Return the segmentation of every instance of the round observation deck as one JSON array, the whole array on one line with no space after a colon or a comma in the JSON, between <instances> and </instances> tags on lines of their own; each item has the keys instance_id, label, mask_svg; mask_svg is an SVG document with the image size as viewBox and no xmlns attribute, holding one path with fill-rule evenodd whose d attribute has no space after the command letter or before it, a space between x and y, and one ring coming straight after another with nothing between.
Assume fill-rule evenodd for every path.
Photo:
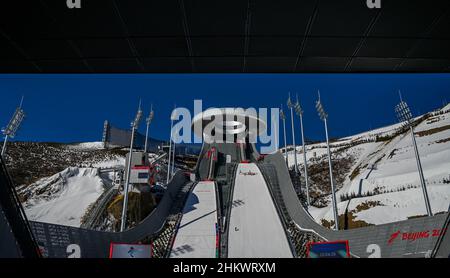
<instances>
[{"instance_id":1,"label":"round observation deck","mask_svg":"<svg viewBox=\"0 0 450 278\"><path fill-rule=\"evenodd\" d=\"M240 108L210 108L195 116L192 122L192 127L196 135L202 138L208 138L212 136L221 137L226 137L228 138L232 136L236 138L241 138L245 139L249 136L256 136L260 135L267 130L267 126L266 122L260 119L255 110L247 110Z\"/></svg>"}]
</instances>

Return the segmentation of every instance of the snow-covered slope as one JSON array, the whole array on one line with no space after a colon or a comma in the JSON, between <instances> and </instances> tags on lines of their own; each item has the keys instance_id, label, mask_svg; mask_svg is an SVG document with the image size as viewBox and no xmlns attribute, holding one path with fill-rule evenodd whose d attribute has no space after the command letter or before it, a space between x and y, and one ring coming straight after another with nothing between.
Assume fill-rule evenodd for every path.
<instances>
[{"instance_id":1,"label":"snow-covered slope","mask_svg":"<svg viewBox=\"0 0 450 278\"><path fill-rule=\"evenodd\" d=\"M111 168L124 167L125 163L125 158L123 157L117 157L115 158L109 159L102 161L97 162L90 164L93 166L91 167L104 168Z\"/></svg>"},{"instance_id":2,"label":"snow-covered slope","mask_svg":"<svg viewBox=\"0 0 450 278\"><path fill-rule=\"evenodd\" d=\"M29 220L79 227L90 216L89 212L104 193L108 192L117 178L116 172L124 169L126 149L104 149L102 142L92 142L72 144L29 142L14 142L9 149L8 164L10 172L17 185L17 189ZM163 175L156 175L157 183ZM151 158L156 158L158 154L150 154Z\"/></svg>"},{"instance_id":3,"label":"snow-covered slope","mask_svg":"<svg viewBox=\"0 0 450 278\"><path fill-rule=\"evenodd\" d=\"M104 190L104 183L100 176L97 168L84 168L70 167L59 173L47 178L44 178L31 185L22 187L18 189L19 194L27 201L23 202L27 216L30 220L58 224L79 227L81 219L90 205L97 200Z\"/></svg>"},{"instance_id":4,"label":"snow-covered slope","mask_svg":"<svg viewBox=\"0 0 450 278\"><path fill-rule=\"evenodd\" d=\"M6 159L8 169L16 185L29 185L43 178L51 176L69 167L90 168L94 167L109 168L118 165L124 165L124 158L127 151L119 149L103 149L102 142L93 142L73 144L35 142L11 142L8 147Z\"/></svg>"},{"instance_id":5,"label":"snow-covered slope","mask_svg":"<svg viewBox=\"0 0 450 278\"><path fill-rule=\"evenodd\" d=\"M104 149L104 143L102 142L83 142L85 143L81 143L71 144L67 146L68 149L81 150L99 150Z\"/></svg>"},{"instance_id":6,"label":"snow-covered slope","mask_svg":"<svg viewBox=\"0 0 450 278\"><path fill-rule=\"evenodd\" d=\"M105 168L121 168L125 163L124 152L117 150L105 150L101 142L93 142L72 144L15 142L10 147L9 165L12 176L18 186L18 192L25 208L26 214L30 220L79 227L83 217L91 204L95 203L105 189L111 186L113 172L104 172Z\"/></svg>"},{"instance_id":7,"label":"snow-covered slope","mask_svg":"<svg viewBox=\"0 0 450 278\"><path fill-rule=\"evenodd\" d=\"M352 165L341 176L342 181L337 184L337 191L339 214L350 214L351 221L363 221L369 224L380 224L393 222L419 216L426 215L426 211L410 132L399 132L402 126L398 124L338 140L332 144L335 162L339 166L339 159L351 157ZM431 113L426 117L420 118L419 123L415 128L415 132L433 213L439 213L448 211L450 202L450 104L442 109ZM319 223L332 220L333 216L330 204L331 199L328 191L326 198L328 206L321 208L312 207L310 212ZM308 153L309 167L313 168L318 162L317 157L326 156L325 144L308 145ZM303 157L299 153L298 160L301 170L303 166ZM288 154L292 166L293 164L293 151ZM329 183L320 185L329 188ZM327 167L327 163L320 166Z\"/></svg>"}]
</instances>

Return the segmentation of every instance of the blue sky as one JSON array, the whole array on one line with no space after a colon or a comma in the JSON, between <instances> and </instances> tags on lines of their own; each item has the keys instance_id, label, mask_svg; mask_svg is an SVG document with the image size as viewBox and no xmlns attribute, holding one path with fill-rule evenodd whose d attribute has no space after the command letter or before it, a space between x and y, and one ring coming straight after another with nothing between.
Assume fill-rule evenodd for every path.
<instances>
[{"instance_id":1,"label":"blue sky","mask_svg":"<svg viewBox=\"0 0 450 278\"><path fill-rule=\"evenodd\" d=\"M330 117L329 127L331 137L341 137L394 123L396 120L393 108L398 101L398 89L402 91L404 98L410 105L414 115L426 112L441 106L444 101L450 101L450 74L239 74L193 75L189 74L97 75L0 75L0 126L4 128L20 100L21 95L25 95L24 106L27 117L15 140L29 141L74 142L101 141L103 123L107 118L115 126L127 128L134 115L140 98L142 98L145 114L149 112L150 104L154 104L155 118L151 130L151 136L160 139L167 139L169 135L170 123L169 117L174 104L193 110L193 99L202 99L204 108L211 107L278 107L286 104L287 92L298 93L305 111L304 117L306 137L315 140L323 140L324 136L323 125L315 112L314 102L317 98L317 90L320 89L324 105ZM145 125L141 124L140 131L145 133Z\"/></svg>"}]
</instances>

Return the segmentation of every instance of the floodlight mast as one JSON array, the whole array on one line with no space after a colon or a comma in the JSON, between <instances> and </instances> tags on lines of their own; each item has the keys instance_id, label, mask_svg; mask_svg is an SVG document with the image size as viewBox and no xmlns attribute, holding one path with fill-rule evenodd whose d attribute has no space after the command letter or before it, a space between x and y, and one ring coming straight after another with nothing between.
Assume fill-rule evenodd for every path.
<instances>
[{"instance_id":1,"label":"floodlight mast","mask_svg":"<svg viewBox=\"0 0 450 278\"><path fill-rule=\"evenodd\" d=\"M172 165L171 172L172 178L174 174L175 162L176 146L175 140L173 143L172 158Z\"/></svg>"},{"instance_id":2,"label":"floodlight mast","mask_svg":"<svg viewBox=\"0 0 450 278\"><path fill-rule=\"evenodd\" d=\"M146 136L145 143L144 152L147 153L148 147L148 140L149 128L152 121L154 117L153 105L151 105L151 108L149 116L146 119Z\"/></svg>"},{"instance_id":3,"label":"floodlight mast","mask_svg":"<svg viewBox=\"0 0 450 278\"><path fill-rule=\"evenodd\" d=\"M173 150L172 167L172 177L174 174L175 170L175 166L176 150L176 144L174 140L173 142ZM176 104L175 107L175 111L174 109L175 114L172 115L172 121L175 121L176 119Z\"/></svg>"},{"instance_id":4,"label":"floodlight mast","mask_svg":"<svg viewBox=\"0 0 450 278\"><path fill-rule=\"evenodd\" d=\"M284 147L285 159L287 167L290 165L288 165L289 163L287 150L287 146L286 129L286 118L285 114L283 110L283 106L281 106L280 111L280 118L281 118L283 122L283 126L284 142Z\"/></svg>"},{"instance_id":5,"label":"floodlight mast","mask_svg":"<svg viewBox=\"0 0 450 278\"><path fill-rule=\"evenodd\" d=\"M316 108L322 121L324 121L326 137L327 149L328 156L329 170L330 180L332 195L333 211L334 215L335 225L334 229L339 231L339 222L337 204L335 187L332 169L331 153L330 148L328 132L327 120L328 116L325 111L321 102L320 94L320 90L318 93L319 100L316 103Z\"/></svg>"},{"instance_id":6,"label":"floodlight mast","mask_svg":"<svg viewBox=\"0 0 450 278\"><path fill-rule=\"evenodd\" d=\"M304 112L301 106L297 94L297 100L295 106L295 110L300 119L300 123L302 142L303 156L304 162L304 166L305 184L307 200L307 205L309 208L310 204L309 187L308 169L307 165L306 146L304 135L303 118L303 112Z\"/></svg>"},{"instance_id":7,"label":"floodlight mast","mask_svg":"<svg viewBox=\"0 0 450 278\"><path fill-rule=\"evenodd\" d=\"M278 117L278 122L276 122L277 133L276 131L275 136L275 144L276 152L280 152L280 133L279 135L280 128L279 124L279 119ZM272 114L272 119L271 117L272 123L275 123L276 115L274 114Z\"/></svg>"},{"instance_id":8,"label":"floodlight mast","mask_svg":"<svg viewBox=\"0 0 450 278\"><path fill-rule=\"evenodd\" d=\"M412 121L413 116L407 103L403 101L401 94L399 91L400 98L400 102L395 108L396 113L398 119L400 123L406 122L409 127L412 139L416 160L418 170L422 189L424 197L425 205L427 212L428 216L433 216L425 180L422 166L416 140L414 133L414 129Z\"/></svg>"},{"instance_id":9,"label":"floodlight mast","mask_svg":"<svg viewBox=\"0 0 450 278\"><path fill-rule=\"evenodd\" d=\"M131 128L132 126L131 135L130 150L128 159L126 179L124 189L124 196L122 213L121 222L121 227L120 231L122 232L125 230L126 226L127 215L128 197L129 185L130 181L131 167L133 150L133 146L135 133L139 125L143 113L141 109L141 102L139 102L139 106L138 111L133 122L131 122Z\"/></svg>"},{"instance_id":10,"label":"floodlight mast","mask_svg":"<svg viewBox=\"0 0 450 278\"><path fill-rule=\"evenodd\" d=\"M294 105L291 99L290 93L289 92L289 97L287 103L288 108L290 109L291 117L291 122L292 134L294 153L294 169L296 173L297 175L298 173L298 169L297 156L297 152L295 138L295 134L294 117L294 113L293 111Z\"/></svg>"},{"instance_id":11,"label":"floodlight mast","mask_svg":"<svg viewBox=\"0 0 450 278\"><path fill-rule=\"evenodd\" d=\"M5 135L3 146L2 145L1 157L4 157L4 155L6 151L6 146L8 138L8 135Z\"/></svg>"},{"instance_id":12,"label":"floodlight mast","mask_svg":"<svg viewBox=\"0 0 450 278\"><path fill-rule=\"evenodd\" d=\"M172 111L170 119L171 119L170 139L169 142L169 150L168 155L169 157L167 171L167 179L166 184L168 184L170 180L171 174L171 169L172 151L172 139L173 131L172 133L174 121L174 114L175 108L174 111Z\"/></svg>"},{"instance_id":13,"label":"floodlight mast","mask_svg":"<svg viewBox=\"0 0 450 278\"><path fill-rule=\"evenodd\" d=\"M3 135L5 135L4 144L3 142L2 150L0 154L1 157L4 157L6 150L7 142L9 138L14 138L22 122L25 117L25 114L22 108L23 102L24 97L22 95L21 101L19 107L17 107L7 127L2 130Z\"/></svg>"}]
</instances>

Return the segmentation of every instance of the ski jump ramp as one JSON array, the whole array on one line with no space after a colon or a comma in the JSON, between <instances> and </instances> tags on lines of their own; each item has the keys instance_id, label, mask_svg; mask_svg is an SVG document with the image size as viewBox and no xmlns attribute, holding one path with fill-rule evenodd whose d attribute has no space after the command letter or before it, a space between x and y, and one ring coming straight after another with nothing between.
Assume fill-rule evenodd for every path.
<instances>
[{"instance_id":1,"label":"ski jump ramp","mask_svg":"<svg viewBox=\"0 0 450 278\"><path fill-rule=\"evenodd\" d=\"M239 164L236 175L235 182L229 227L228 242L228 258L291 258L293 257L286 233L262 174L256 164L251 163L249 164Z\"/></svg>"},{"instance_id":2,"label":"ski jump ramp","mask_svg":"<svg viewBox=\"0 0 450 278\"><path fill-rule=\"evenodd\" d=\"M218 253L218 225L215 181L204 181L197 184L189 195L183 210L183 215L181 221L177 230L175 239L170 256L172 258L216 258Z\"/></svg>"}]
</instances>

